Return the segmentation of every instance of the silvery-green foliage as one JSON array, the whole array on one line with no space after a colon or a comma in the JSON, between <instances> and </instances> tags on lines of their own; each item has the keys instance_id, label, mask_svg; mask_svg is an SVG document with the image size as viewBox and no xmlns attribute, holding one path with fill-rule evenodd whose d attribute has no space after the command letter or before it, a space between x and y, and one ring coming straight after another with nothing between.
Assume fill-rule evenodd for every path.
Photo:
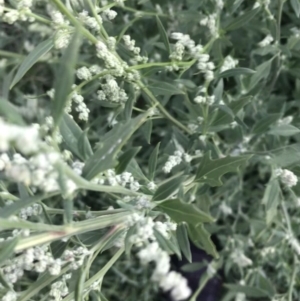
<instances>
[{"instance_id":1,"label":"silvery-green foliage","mask_svg":"<svg viewBox=\"0 0 300 301\"><path fill-rule=\"evenodd\" d=\"M300 0L201 0L126 0L22 0L8 1L0 0L0 78L0 198L0 296L2 301L27 300L158 300L165 291L174 300L195 300L206 282L220 272L224 285L222 300L298 300L300 296L299 270L300 242L299 220L300 192L298 182L300 158L299 101ZM192 292L187 280L171 266L171 255L192 260L189 241L212 256L196 292ZM199 263L192 263L181 268L186 271L195 269Z\"/></svg>"}]
</instances>

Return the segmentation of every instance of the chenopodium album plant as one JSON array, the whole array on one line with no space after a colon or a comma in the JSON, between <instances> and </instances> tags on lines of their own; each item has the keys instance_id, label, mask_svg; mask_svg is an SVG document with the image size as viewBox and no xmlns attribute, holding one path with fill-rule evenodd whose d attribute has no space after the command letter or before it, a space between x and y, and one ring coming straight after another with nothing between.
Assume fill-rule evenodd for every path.
<instances>
[{"instance_id":1,"label":"chenopodium album plant","mask_svg":"<svg viewBox=\"0 0 300 301\"><path fill-rule=\"evenodd\" d=\"M172 300L195 300L212 277L221 277L223 283L222 300L300 300L299 257L299 222L300 191L298 183L300 157L299 98L300 0L227 0L146 1L124 0L0 0L1 31L0 72L2 81L0 107L0 145L1 195L0 292L2 301L51 300L158 300L165 291ZM200 263L192 263L190 241L213 257L199 280L199 287L194 292L180 272L173 269L170 256L184 257L191 262L182 268L186 271L193 271Z\"/></svg>"}]
</instances>

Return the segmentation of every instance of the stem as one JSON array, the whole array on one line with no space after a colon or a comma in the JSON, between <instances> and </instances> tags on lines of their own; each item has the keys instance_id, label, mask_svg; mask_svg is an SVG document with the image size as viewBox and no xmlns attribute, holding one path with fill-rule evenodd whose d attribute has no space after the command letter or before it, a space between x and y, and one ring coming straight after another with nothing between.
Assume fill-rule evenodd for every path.
<instances>
[{"instance_id":1,"label":"stem","mask_svg":"<svg viewBox=\"0 0 300 301\"><path fill-rule=\"evenodd\" d=\"M131 213L127 212L114 214L116 215L110 216L112 215L101 216L96 218L75 223L70 226L60 226L46 225L42 224L49 227L49 232L35 235L26 238L20 239L14 251L20 251L32 247L47 243L67 237L84 233L91 231L105 228L114 225L120 224L127 220L127 216ZM41 225L37 223L26 223L38 226ZM18 228L18 223L14 222L15 225L14 228ZM2 220L1 225L2 227Z\"/></svg>"},{"instance_id":2,"label":"stem","mask_svg":"<svg viewBox=\"0 0 300 301\"><path fill-rule=\"evenodd\" d=\"M92 2L90 1L92 0L85 0L87 1L92 13L98 24L100 29L101 34L103 35L106 40L108 37L107 33L106 32L103 27L102 22L99 17L99 15L98 15Z\"/></svg>"},{"instance_id":3,"label":"stem","mask_svg":"<svg viewBox=\"0 0 300 301\"><path fill-rule=\"evenodd\" d=\"M280 41L281 33L281 25L282 15L284 3L287 0L278 0L279 4L277 19L277 27L276 36L276 40L279 44Z\"/></svg>"},{"instance_id":4,"label":"stem","mask_svg":"<svg viewBox=\"0 0 300 301\"><path fill-rule=\"evenodd\" d=\"M208 281L209 281L211 277L207 274L204 276L203 282L202 280L198 288L189 300L190 301L196 301L198 296L206 285Z\"/></svg>"},{"instance_id":5,"label":"stem","mask_svg":"<svg viewBox=\"0 0 300 301\"><path fill-rule=\"evenodd\" d=\"M159 62L155 63L155 62L153 63L146 63L132 66L127 69L130 70L137 70L154 67L156 66L161 67L173 66L173 62ZM184 62L176 62L176 65L178 65L178 67L187 67L193 65L195 62L195 60L190 60L192 61Z\"/></svg>"},{"instance_id":6,"label":"stem","mask_svg":"<svg viewBox=\"0 0 300 301\"><path fill-rule=\"evenodd\" d=\"M20 54L7 51L3 50L0 50L0 56L9 57L18 58L22 59L20 58L24 58L24 56Z\"/></svg>"},{"instance_id":7,"label":"stem","mask_svg":"<svg viewBox=\"0 0 300 301\"><path fill-rule=\"evenodd\" d=\"M290 235L291 234L293 233L290 220L286 207L284 203L284 200L283 202L282 200L281 205L284 215L287 225Z\"/></svg>"},{"instance_id":8,"label":"stem","mask_svg":"<svg viewBox=\"0 0 300 301\"><path fill-rule=\"evenodd\" d=\"M162 115L168 119L178 127L189 134L190 136L192 133L193 132L179 121L169 114L165 108L161 105L149 89L146 87L144 85L141 81L136 82L139 86L145 93L149 98L151 101L153 106L157 106L162 114Z\"/></svg>"},{"instance_id":9,"label":"stem","mask_svg":"<svg viewBox=\"0 0 300 301\"><path fill-rule=\"evenodd\" d=\"M88 289L93 283L97 281L101 282L103 278L107 272L114 264L124 252L124 247L123 247L119 249L115 254L100 271L93 276L87 281L84 284L84 289ZM62 300L64 301L71 301L74 297L74 291L67 296L67 297Z\"/></svg>"},{"instance_id":10,"label":"stem","mask_svg":"<svg viewBox=\"0 0 300 301\"><path fill-rule=\"evenodd\" d=\"M124 209L115 209L113 210L94 211L78 210L73 210L73 214L75 215L77 214L81 214L92 213L90 214L96 216L109 215L113 215L117 213L126 212L126 210ZM47 213L52 214L64 214L66 210L62 209L50 208L45 205L45 210L46 208Z\"/></svg>"},{"instance_id":11,"label":"stem","mask_svg":"<svg viewBox=\"0 0 300 301\"><path fill-rule=\"evenodd\" d=\"M155 16L157 15L158 16L169 18L171 18L168 15L162 14L155 12L149 12L137 10L133 8L125 6L118 6L121 8L125 10L140 14L142 15Z\"/></svg>"},{"instance_id":12,"label":"stem","mask_svg":"<svg viewBox=\"0 0 300 301\"><path fill-rule=\"evenodd\" d=\"M294 255L294 265L292 277L289 288L288 295L288 301L293 301L293 292L295 281L296 276L298 268L298 261L296 255Z\"/></svg>"},{"instance_id":13,"label":"stem","mask_svg":"<svg viewBox=\"0 0 300 301\"><path fill-rule=\"evenodd\" d=\"M73 15L65 6L60 0L52 0L52 1L56 6L61 13L66 16L69 20L75 27L79 27L83 35L89 40L93 43L96 44L98 40L97 39L94 35L93 35L85 28L82 25Z\"/></svg>"},{"instance_id":14,"label":"stem","mask_svg":"<svg viewBox=\"0 0 300 301\"><path fill-rule=\"evenodd\" d=\"M279 4L277 19L276 39L275 42L280 46L281 31L281 27L282 15L284 3L287 0L278 0ZM268 93L271 93L273 89L281 71L280 64L280 53L279 53L276 58L275 65L275 69L276 71L273 78L271 82L270 88L270 92Z\"/></svg>"}]
</instances>

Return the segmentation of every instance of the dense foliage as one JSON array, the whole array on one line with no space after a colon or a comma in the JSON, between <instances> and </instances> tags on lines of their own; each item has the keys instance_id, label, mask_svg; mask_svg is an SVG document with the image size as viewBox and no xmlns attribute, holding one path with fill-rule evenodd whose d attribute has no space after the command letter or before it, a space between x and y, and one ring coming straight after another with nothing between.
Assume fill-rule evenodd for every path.
<instances>
[{"instance_id":1,"label":"dense foliage","mask_svg":"<svg viewBox=\"0 0 300 301\"><path fill-rule=\"evenodd\" d=\"M0 293L2 301L51 300L106 300L147 301L161 299L164 292L173 300L195 300L210 279L217 276L222 279L222 300L300 300L299 260L300 250L300 187L298 183L300 160L300 55L300 0L294 0L69 0L0 0L0 78L0 203ZM171 265L171 255L190 261L181 270L189 273L205 266L197 291L192 291L185 277ZM193 260L189 241L213 257L210 262Z\"/></svg>"}]
</instances>

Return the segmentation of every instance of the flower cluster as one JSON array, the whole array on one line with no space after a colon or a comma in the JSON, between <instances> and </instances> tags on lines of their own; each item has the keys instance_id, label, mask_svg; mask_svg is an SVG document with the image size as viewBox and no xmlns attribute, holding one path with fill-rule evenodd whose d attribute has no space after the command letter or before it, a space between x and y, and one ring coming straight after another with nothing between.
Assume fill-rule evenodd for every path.
<instances>
[{"instance_id":1,"label":"flower cluster","mask_svg":"<svg viewBox=\"0 0 300 301\"><path fill-rule=\"evenodd\" d=\"M296 185L297 185L298 181L298 177L291 171L286 169L276 169L275 172L275 176L279 176L282 183L288 187L292 187Z\"/></svg>"},{"instance_id":2,"label":"flower cluster","mask_svg":"<svg viewBox=\"0 0 300 301\"><path fill-rule=\"evenodd\" d=\"M214 62L209 62L210 55L204 52L203 46L200 44L196 45L195 41L192 40L189 35L180 33L179 32L175 32L171 34L171 38L177 41L175 45L175 50L170 56L171 59L180 60L182 59L184 53L184 49L186 48L191 57L197 60L197 66L200 71L204 73L207 81L211 81L214 77L213 71L215 68Z\"/></svg>"},{"instance_id":3,"label":"flower cluster","mask_svg":"<svg viewBox=\"0 0 300 301\"><path fill-rule=\"evenodd\" d=\"M130 190L134 191L138 191L140 189L140 185L138 181L136 181L130 172L126 172L126 171L122 173L117 175L113 169L110 169L105 172L108 184L113 186L118 185L125 186L129 185Z\"/></svg>"},{"instance_id":4,"label":"flower cluster","mask_svg":"<svg viewBox=\"0 0 300 301\"><path fill-rule=\"evenodd\" d=\"M0 1L0 16L3 15L2 20L7 23L10 24L14 24L17 20L24 21L34 22L35 20L31 13L31 9L33 5L33 1L31 0L20 0L15 3L15 9L10 9L4 13L4 0Z\"/></svg>"},{"instance_id":5,"label":"flower cluster","mask_svg":"<svg viewBox=\"0 0 300 301\"><path fill-rule=\"evenodd\" d=\"M101 90L97 90L97 98L102 101L106 101L118 103L123 103L127 101L128 97L124 89L120 88L115 78L116 77L110 76L112 75L107 75L105 78L105 83L101 83Z\"/></svg>"},{"instance_id":6,"label":"flower cluster","mask_svg":"<svg viewBox=\"0 0 300 301\"><path fill-rule=\"evenodd\" d=\"M135 40L131 39L132 38L128 35L124 35L123 38L124 43L127 49L133 53L134 54L134 58L130 61L134 64L138 63L139 62L143 62L143 63L147 62L148 59L149 58L140 56L140 51L141 51L140 47L136 47L135 44Z\"/></svg>"},{"instance_id":7,"label":"flower cluster","mask_svg":"<svg viewBox=\"0 0 300 301\"><path fill-rule=\"evenodd\" d=\"M235 68L238 64L239 62L238 60L233 58L233 57L229 55L225 57L223 64L220 69L220 72L223 72L227 70Z\"/></svg>"},{"instance_id":8,"label":"flower cluster","mask_svg":"<svg viewBox=\"0 0 300 301\"><path fill-rule=\"evenodd\" d=\"M242 250L238 249L235 249L231 255L231 257L232 261L240 267L243 268L250 266L253 264L252 260L245 255Z\"/></svg>"},{"instance_id":9,"label":"flower cluster","mask_svg":"<svg viewBox=\"0 0 300 301\"><path fill-rule=\"evenodd\" d=\"M62 276L62 279L53 283L52 282L50 293L49 291L49 295L53 298L51 301L61 301L69 292L69 290L67 284L67 279L68 281L71 277L71 274L66 274Z\"/></svg>"},{"instance_id":10,"label":"flower cluster","mask_svg":"<svg viewBox=\"0 0 300 301\"><path fill-rule=\"evenodd\" d=\"M120 61L117 57L105 43L101 41L98 41L96 45L96 53L99 58L102 59L107 69L111 70L111 73L115 74L117 76L123 76L125 72L125 68L127 68L128 64L123 61Z\"/></svg>"},{"instance_id":11,"label":"flower cluster","mask_svg":"<svg viewBox=\"0 0 300 301\"><path fill-rule=\"evenodd\" d=\"M199 95L194 98L194 102L198 104L205 104L209 105L209 106L214 104L215 102L215 96L213 95L209 96L205 96Z\"/></svg>"},{"instance_id":12,"label":"flower cluster","mask_svg":"<svg viewBox=\"0 0 300 301\"><path fill-rule=\"evenodd\" d=\"M33 156L28 160L18 153L14 154L11 161L7 154L2 154L0 157L0 166L5 173L8 178L15 182L20 182L45 192L50 192L59 191L60 187L58 181L59 176L58 172L55 168L55 164L61 161L59 154L55 152L47 152L45 153L39 153ZM77 187L73 181L69 179L66 179L65 183L67 194L71 194L75 191Z\"/></svg>"},{"instance_id":13,"label":"flower cluster","mask_svg":"<svg viewBox=\"0 0 300 301\"><path fill-rule=\"evenodd\" d=\"M25 154L29 154L35 152L39 149L40 144L39 135L39 126L37 125L28 126L28 127L14 125L7 123L2 119L0 117L0 129L1 133L0 142L0 151L3 152L7 151L11 147L9 146L14 146L16 149Z\"/></svg>"},{"instance_id":14,"label":"flower cluster","mask_svg":"<svg viewBox=\"0 0 300 301\"><path fill-rule=\"evenodd\" d=\"M173 168L178 165L184 160L187 162L189 162L193 159L192 158L190 155L179 150L176 150L173 155L170 156L165 164L162 169L164 173L170 173Z\"/></svg>"},{"instance_id":15,"label":"flower cluster","mask_svg":"<svg viewBox=\"0 0 300 301\"><path fill-rule=\"evenodd\" d=\"M191 294L191 290L188 286L187 281L182 275L174 271L170 271L170 258L167 252L163 251L159 246L157 242L152 242L144 248L138 252L138 256L142 264L147 264L151 262L155 262L155 269L152 275L152 281L157 282L160 287L163 291L169 291L173 299L177 301L187 299Z\"/></svg>"},{"instance_id":16,"label":"flower cluster","mask_svg":"<svg viewBox=\"0 0 300 301\"><path fill-rule=\"evenodd\" d=\"M211 35L214 36L218 36L217 18L217 15L218 14L214 13L207 16L206 16L200 20L200 25L205 26L209 29ZM222 4L221 5L222 7Z\"/></svg>"},{"instance_id":17,"label":"flower cluster","mask_svg":"<svg viewBox=\"0 0 300 301\"><path fill-rule=\"evenodd\" d=\"M100 31L100 24L102 24L102 19L98 14L97 19L93 17L91 17L88 15L88 11L85 10L78 14L78 16L79 20L83 23L89 28L98 32Z\"/></svg>"},{"instance_id":18,"label":"flower cluster","mask_svg":"<svg viewBox=\"0 0 300 301\"><path fill-rule=\"evenodd\" d=\"M258 43L258 46L261 47L265 47L269 45L273 42L274 39L269 33L263 40Z\"/></svg>"}]
</instances>

